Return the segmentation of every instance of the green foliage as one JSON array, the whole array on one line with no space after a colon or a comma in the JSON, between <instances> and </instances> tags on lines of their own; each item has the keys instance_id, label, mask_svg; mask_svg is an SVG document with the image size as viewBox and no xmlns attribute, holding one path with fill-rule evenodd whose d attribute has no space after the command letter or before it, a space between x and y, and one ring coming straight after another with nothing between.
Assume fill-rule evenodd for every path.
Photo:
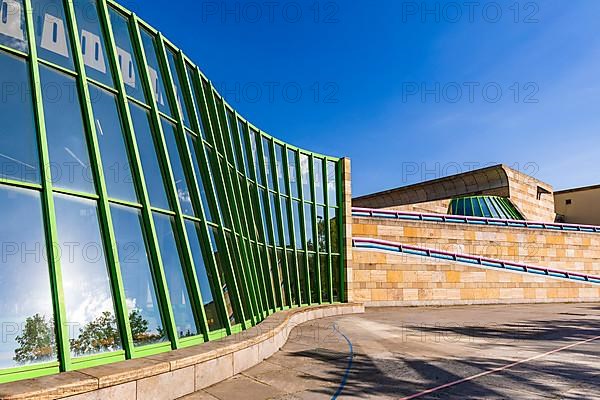
<instances>
[{"instance_id":1,"label":"green foliage","mask_svg":"<svg viewBox=\"0 0 600 400\"><path fill-rule=\"evenodd\" d=\"M120 349L121 342L117 326L117 322L115 317L110 311L106 311L94 320L88 323L82 328L80 328L78 338L69 340L72 353L77 356L107 351L114 351Z\"/></svg>"},{"instance_id":2,"label":"green foliage","mask_svg":"<svg viewBox=\"0 0 600 400\"><path fill-rule=\"evenodd\" d=\"M16 337L16 342L21 346L15 350L14 361L24 364L47 361L52 359L55 353L56 345L54 330L54 324L52 319L46 321L46 317L35 314L34 316L27 318L21 335Z\"/></svg>"}]
</instances>

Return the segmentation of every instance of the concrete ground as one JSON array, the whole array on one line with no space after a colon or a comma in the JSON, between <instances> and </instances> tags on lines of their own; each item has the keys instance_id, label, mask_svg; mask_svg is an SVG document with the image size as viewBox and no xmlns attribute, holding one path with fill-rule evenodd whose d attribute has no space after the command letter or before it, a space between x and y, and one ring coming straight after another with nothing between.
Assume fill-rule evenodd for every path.
<instances>
[{"instance_id":1,"label":"concrete ground","mask_svg":"<svg viewBox=\"0 0 600 400\"><path fill-rule=\"evenodd\" d=\"M296 328L281 351L257 366L228 380L184 398L190 400L330 399L339 393L339 399L586 399L600 399L600 304L556 304L542 305L464 306L458 307L368 309L367 314L336 317L306 323Z\"/></svg>"}]
</instances>

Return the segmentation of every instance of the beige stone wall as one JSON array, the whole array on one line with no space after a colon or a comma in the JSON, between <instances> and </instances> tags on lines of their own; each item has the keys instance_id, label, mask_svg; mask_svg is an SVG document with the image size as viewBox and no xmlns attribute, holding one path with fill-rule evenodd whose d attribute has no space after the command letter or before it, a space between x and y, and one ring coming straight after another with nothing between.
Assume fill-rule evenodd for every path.
<instances>
[{"instance_id":1,"label":"beige stone wall","mask_svg":"<svg viewBox=\"0 0 600 400\"><path fill-rule=\"evenodd\" d=\"M420 222L354 217L353 236L365 237L421 246L439 250L490 257L508 261L519 262L547 267L600 275L600 234L577 232L562 232L546 230L469 225L461 224Z\"/></svg>"},{"instance_id":2,"label":"beige stone wall","mask_svg":"<svg viewBox=\"0 0 600 400\"><path fill-rule=\"evenodd\" d=\"M351 168L351 161L349 158L345 158L341 161L343 162L342 170L344 193L343 227L345 248L344 249L344 256L346 272L345 288L349 288L352 284L353 272L352 268L353 266L353 249L352 245L353 229L352 204L352 191ZM352 302L352 292L346 289L346 301Z\"/></svg>"},{"instance_id":3,"label":"beige stone wall","mask_svg":"<svg viewBox=\"0 0 600 400\"><path fill-rule=\"evenodd\" d=\"M564 217L564 223L596 225L600 225L600 186L586 190L574 191L568 191L559 193L555 193L555 206L556 212ZM567 200L572 204L566 204Z\"/></svg>"},{"instance_id":4,"label":"beige stone wall","mask_svg":"<svg viewBox=\"0 0 600 400\"><path fill-rule=\"evenodd\" d=\"M510 199L519 209L524 215L525 219L532 221L551 222L555 221L555 215L553 188L549 185L528 175L522 173L510 168L504 167L509 179ZM538 187L545 191L550 192L538 195Z\"/></svg>"},{"instance_id":5,"label":"beige stone wall","mask_svg":"<svg viewBox=\"0 0 600 400\"><path fill-rule=\"evenodd\" d=\"M436 305L482 304L569 302L595 302L600 300L600 286L567 281L515 272L489 269L429 258L362 249L354 249L353 283L350 289L356 302L364 302L366 306L413 306Z\"/></svg>"},{"instance_id":6,"label":"beige stone wall","mask_svg":"<svg viewBox=\"0 0 600 400\"><path fill-rule=\"evenodd\" d=\"M451 200L447 199L448 200L443 200L428 202L407 205L403 205L386 208L384 209L392 210L409 212L424 213L447 214Z\"/></svg>"}]
</instances>

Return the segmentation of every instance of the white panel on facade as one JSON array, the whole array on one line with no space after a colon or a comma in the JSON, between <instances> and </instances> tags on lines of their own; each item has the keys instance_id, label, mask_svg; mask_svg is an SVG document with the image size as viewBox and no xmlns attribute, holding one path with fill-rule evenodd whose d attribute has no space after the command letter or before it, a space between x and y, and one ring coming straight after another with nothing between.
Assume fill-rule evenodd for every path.
<instances>
[{"instance_id":1,"label":"white panel on facade","mask_svg":"<svg viewBox=\"0 0 600 400\"><path fill-rule=\"evenodd\" d=\"M20 3L15 0L5 0L1 2L0 15L0 33L22 41L25 39L23 30L21 24L22 9Z\"/></svg>"},{"instance_id":2,"label":"white panel on facade","mask_svg":"<svg viewBox=\"0 0 600 400\"><path fill-rule=\"evenodd\" d=\"M86 30L82 30L82 36L81 40L83 57L85 65L103 73L106 73L106 66L104 58L103 49L100 40L99 36Z\"/></svg>"},{"instance_id":3,"label":"white panel on facade","mask_svg":"<svg viewBox=\"0 0 600 400\"><path fill-rule=\"evenodd\" d=\"M44 19L44 23L42 33L41 47L45 49L66 57L69 57L65 31L65 26L63 20L46 13Z\"/></svg>"},{"instance_id":4,"label":"white panel on facade","mask_svg":"<svg viewBox=\"0 0 600 400\"><path fill-rule=\"evenodd\" d=\"M165 105L164 100L163 93L160 92L160 88L158 74L156 70L149 66L148 65L148 70L150 78L152 85L152 89L156 98L156 101L161 105Z\"/></svg>"},{"instance_id":5,"label":"white panel on facade","mask_svg":"<svg viewBox=\"0 0 600 400\"><path fill-rule=\"evenodd\" d=\"M132 57L132 55L126 51L118 47L117 46L117 51L120 67L122 74L125 85L126 84L133 88L136 88L136 79L134 71L134 67Z\"/></svg>"}]
</instances>

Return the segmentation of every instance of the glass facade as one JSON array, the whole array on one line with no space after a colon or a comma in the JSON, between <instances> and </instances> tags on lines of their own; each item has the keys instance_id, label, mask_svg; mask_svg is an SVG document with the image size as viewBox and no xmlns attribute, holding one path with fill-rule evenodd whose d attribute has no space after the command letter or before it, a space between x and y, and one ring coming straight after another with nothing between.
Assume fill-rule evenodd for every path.
<instances>
[{"instance_id":1,"label":"glass facade","mask_svg":"<svg viewBox=\"0 0 600 400\"><path fill-rule=\"evenodd\" d=\"M111 0L11 0L12 11L0 21L0 80L5 91L0 111L0 239L2 248L0 274L0 322L4 330L0 351L0 383L135 358L198 344L249 329L277 311L314 304L344 301L344 261L343 256L341 160L296 148L264 133L232 109L193 62L151 27Z\"/></svg>"}]
</instances>

